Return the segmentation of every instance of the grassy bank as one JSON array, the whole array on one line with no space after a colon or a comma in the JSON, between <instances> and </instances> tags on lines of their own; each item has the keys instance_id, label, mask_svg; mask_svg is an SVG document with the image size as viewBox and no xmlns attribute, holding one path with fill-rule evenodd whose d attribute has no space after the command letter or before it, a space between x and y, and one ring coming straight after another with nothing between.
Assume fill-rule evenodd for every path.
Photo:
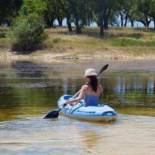
<instances>
[{"instance_id":1,"label":"grassy bank","mask_svg":"<svg viewBox=\"0 0 155 155\"><path fill-rule=\"evenodd\" d=\"M62 61L71 60L69 61L82 60L89 60L93 59L106 60L124 60L151 59L155 59L155 31L148 29L136 29L124 28L110 29L106 32L104 37L100 37L98 34L98 29L84 29L83 34L77 35L73 33L68 33L67 29L60 28L52 29L47 29L46 32L48 35L48 39L45 41L43 49L34 52L28 55L17 55L10 51L10 43L9 39L5 35L8 29L0 28L0 57L1 61L24 60L31 60L45 62Z\"/></svg>"}]
</instances>

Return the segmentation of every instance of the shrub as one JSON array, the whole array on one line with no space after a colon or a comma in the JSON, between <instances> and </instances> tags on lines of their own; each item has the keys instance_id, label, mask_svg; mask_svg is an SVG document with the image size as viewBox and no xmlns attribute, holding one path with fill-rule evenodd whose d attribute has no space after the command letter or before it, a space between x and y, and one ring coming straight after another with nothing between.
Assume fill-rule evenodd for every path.
<instances>
[{"instance_id":1,"label":"shrub","mask_svg":"<svg viewBox=\"0 0 155 155\"><path fill-rule=\"evenodd\" d=\"M30 14L32 15L25 16L21 16L16 19L13 25L9 36L10 36L12 44L12 50L15 51L22 53L29 53L35 50L36 50L41 47L43 42L46 37L45 33L44 32L44 26L42 18L35 14Z\"/></svg>"}]
</instances>

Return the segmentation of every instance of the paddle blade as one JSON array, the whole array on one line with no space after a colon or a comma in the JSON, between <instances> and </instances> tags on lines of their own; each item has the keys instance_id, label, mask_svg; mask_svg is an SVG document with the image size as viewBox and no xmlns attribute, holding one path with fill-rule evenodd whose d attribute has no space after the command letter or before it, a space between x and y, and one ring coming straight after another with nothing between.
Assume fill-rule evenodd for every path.
<instances>
[{"instance_id":1,"label":"paddle blade","mask_svg":"<svg viewBox=\"0 0 155 155\"><path fill-rule=\"evenodd\" d=\"M102 72L108 68L109 64L107 64L103 66L99 72L97 76L99 76Z\"/></svg>"},{"instance_id":2,"label":"paddle blade","mask_svg":"<svg viewBox=\"0 0 155 155\"><path fill-rule=\"evenodd\" d=\"M60 109L56 110L54 110L49 112L48 114L44 116L44 119L57 118L59 115Z\"/></svg>"}]
</instances>

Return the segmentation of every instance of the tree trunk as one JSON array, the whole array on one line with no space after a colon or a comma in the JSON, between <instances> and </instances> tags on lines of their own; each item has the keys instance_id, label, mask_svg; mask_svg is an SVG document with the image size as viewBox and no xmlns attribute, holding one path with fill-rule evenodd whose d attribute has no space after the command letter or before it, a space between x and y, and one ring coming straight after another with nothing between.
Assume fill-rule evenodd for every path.
<instances>
[{"instance_id":1,"label":"tree trunk","mask_svg":"<svg viewBox=\"0 0 155 155\"><path fill-rule=\"evenodd\" d=\"M106 15L104 18L104 29L108 29L108 17Z\"/></svg>"},{"instance_id":2,"label":"tree trunk","mask_svg":"<svg viewBox=\"0 0 155 155\"><path fill-rule=\"evenodd\" d=\"M123 16L120 12L121 25L122 28L124 24L123 20Z\"/></svg>"},{"instance_id":3,"label":"tree trunk","mask_svg":"<svg viewBox=\"0 0 155 155\"><path fill-rule=\"evenodd\" d=\"M110 9L106 9L106 11L105 9L103 15L104 25L104 29L108 29L109 19L111 13Z\"/></svg>"},{"instance_id":4,"label":"tree trunk","mask_svg":"<svg viewBox=\"0 0 155 155\"><path fill-rule=\"evenodd\" d=\"M72 32L73 31L72 28L70 20L70 16L68 16L67 19L67 24L69 32Z\"/></svg>"},{"instance_id":5,"label":"tree trunk","mask_svg":"<svg viewBox=\"0 0 155 155\"><path fill-rule=\"evenodd\" d=\"M98 21L96 22L98 27L100 27L100 22Z\"/></svg>"},{"instance_id":6,"label":"tree trunk","mask_svg":"<svg viewBox=\"0 0 155 155\"><path fill-rule=\"evenodd\" d=\"M125 16L125 20L124 27L128 26L127 25L128 17L128 15Z\"/></svg>"},{"instance_id":7,"label":"tree trunk","mask_svg":"<svg viewBox=\"0 0 155 155\"><path fill-rule=\"evenodd\" d=\"M134 25L134 20L131 20L131 26L133 29Z\"/></svg>"},{"instance_id":8,"label":"tree trunk","mask_svg":"<svg viewBox=\"0 0 155 155\"><path fill-rule=\"evenodd\" d=\"M47 21L46 19L46 24L47 28L50 28L54 26L53 23L54 22L48 19Z\"/></svg>"},{"instance_id":9,"label":"tree trunk","mask_svg":"<svg viewBox=\"0 0 155 155\"><path fill-rule=\"evenodd\" d=\"M139 20L144 26L146 29L146 22L142 20Z\"/></svg>"},{"instance_id":10,"label":"tree trunk","mask_svg":"<svg viewBox=\"0 0 155 155\"><path fill-rule=\"evenodd\" d=\"M100 29L100 36L104 36L104 32L103 19L101 16L99 19L98 25L99 23Z\"/></svg>"},{"instance_id":11,"label":"tree trunk","mask_svg":"<svg viewBox=\"0 0 155 155\"><path fill-rule=\"evenodd\" d=\"M90 27L91 23L91 22L88 18L86 24L86 25Z\"/></svg>"},{"instance_id":12,"label":"tree trunk","mask_svg":"<svg viewBox=\"0 0 155 155\"><path fill-rule=\"evenodd\" d=\"M76 33L79 34L81 33L81 26L79 24L79 20L80 19L76 18L76 23L75 21L76 29Z\"/></svg>"},{"instance_id":13,"label":"tree trunk","mask_svg":"<svg viewBox=\"0 0 155 155\"><path fill-rule=\"evenodd\" d=\"M99 23L100 31L100 36L104 36L104 30L103 19L102 14L99 18L98 25Z\"/></svg>"},{"instance_id":14,"label":"tree trunk","mask_svg":"<svg viewBox=\"0 0 155 155\"><path fill-rule=\"evenodd\" d=\"M58 22L60 27L62 27L62 22L63 20L61 18L57 17Z\"/></svg>"},{"instance_id":15,"label":"tree trunk","mask_svg":"<svg viewBox=\"0 0 155 155\"><path fill-rule=\"evenodd\" d=\"M78 23L76 26L76 33L79 34L83 32L81 32L81 28Z\"/></svg>"},{"instance_id":16,"label":"tree trunk","mask_svg":"<svg viewBox=\"0 0 155 155\"><path fill-rule=\"evenodd\" d=\"M153 19L154 27L154 31L155 29L155 16Z\"/></svg>"},{"instance_id":17,"label":"tree trunk","mask_svg":"<svg viewBox=\"0 0 155 155\"><path fill-rule=\"evenodd\" d=\"M150 23L147 19L146 21L146 28L149 28L149 23Z\"/></svg>"},{"instance_id":18,"label":"tree trunk","mask_svg":"<svg viewBox=\"0 0 155 155\"><path fill-rule=\"evenodd\" d=\"M145 16L145 27L148 28L149 28L149 23L150 25L151 20L148 19L148 16Z\"/></svg>"},{"instance_id":19,"label":"tree trunk","mask_svg":"<svg viewBox=\"0 0 155 155\"><path fill-rule=\"evenodd\" d=\"M104 27L102 23L100 26L100 36L104 36Z\"/></svg>"}]
</instances>

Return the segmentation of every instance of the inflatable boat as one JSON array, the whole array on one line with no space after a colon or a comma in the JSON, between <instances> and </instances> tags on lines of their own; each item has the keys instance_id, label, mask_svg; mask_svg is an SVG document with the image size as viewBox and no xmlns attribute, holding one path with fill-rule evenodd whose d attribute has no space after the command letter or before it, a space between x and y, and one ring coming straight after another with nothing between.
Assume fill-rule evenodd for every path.
<instances>
[{"instance_id":1,"label":"inflatable boat","mask_svg":"<svg viewBox=\"0 0 155 155\"><path fill-rule=\"evenodd\" d=\"M84 100L82 100L77 104L74 106L72 106L68 105L64 106L64 103L69 100L72 99L73 96L71 95L63 95L63 96L59 98L58 103L58 107L61 109L60 114L71 118L87 121L99 122L104 121L112 121L116 120L117 114L115 110L109 106L107 105L89 106L85 106L85 104Z\"/></svg>"}]
</instances>

